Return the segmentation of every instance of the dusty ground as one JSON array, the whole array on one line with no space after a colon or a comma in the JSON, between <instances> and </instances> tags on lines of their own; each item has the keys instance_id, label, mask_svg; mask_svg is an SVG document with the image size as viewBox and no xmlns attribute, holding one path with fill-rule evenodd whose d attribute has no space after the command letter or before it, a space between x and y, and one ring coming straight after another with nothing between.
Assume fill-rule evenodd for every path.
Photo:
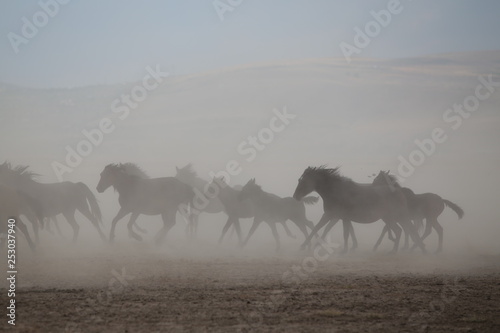
<instances>
[{"instance_id":1,"label":"dusty ground","mask_svg":"<svg viewBox=\"0 0 500 333\"><path fill-rule=\"evenodd\" d=\"M16 327L7 326L5 314L0 325L0 331L37 332L245 332L249 331L312 332L500 332L500 256L472 254L444 254L440 256L413 254L386 255L362 252L345 256L327 252L324 248L316 248L316 252L299 253L296 247L285 248L278 255L272 252L272 245L242 251L230 245L219 247L212 244L175 244L158 250L147 244L119 243L112 247L101 245L87 248L55 244L34 256L25 249L18 254L17 308ZM5 284L2 284L1 296L3 312L7 303ZM2 255L2 268L7 265Z\"/></svg>"}]
</instances>

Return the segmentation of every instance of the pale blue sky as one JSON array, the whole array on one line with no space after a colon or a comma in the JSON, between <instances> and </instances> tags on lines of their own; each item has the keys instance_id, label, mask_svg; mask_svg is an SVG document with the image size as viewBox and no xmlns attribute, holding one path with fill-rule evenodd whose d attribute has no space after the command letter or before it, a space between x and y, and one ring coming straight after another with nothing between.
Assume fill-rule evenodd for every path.
<instances>
[{"instance_id":1,"label":"pale blue sky","mask_svg":"<svg viewBox=\"0 0 500 333\"><path fill-rule=\"evenodd\" d=\"M0 1L0 82L26 86L45 87L68 87L102 83L113 83L137 80L144 76L144 67L158 65L174 74L194 73L229 66L276 60L343 56L338 45L343 41L353 43L355 26L362 27L372 19L369 11L385 9L389 1L281 0L245 0L231 12L225 12L224 21L220 20L211 0L142 1L96 0L74 0L65 5L61 5L58 13L26 44L19 45L19 53L15 53L8 38L10 31L21 36L22 16L31 20L40 9L39 1ZM500 0L473 0L401 0L402 12L392 18L391 23L361 52L360 56L393 58L452 52L500 49Z\"/></svg>"}]
</instances>

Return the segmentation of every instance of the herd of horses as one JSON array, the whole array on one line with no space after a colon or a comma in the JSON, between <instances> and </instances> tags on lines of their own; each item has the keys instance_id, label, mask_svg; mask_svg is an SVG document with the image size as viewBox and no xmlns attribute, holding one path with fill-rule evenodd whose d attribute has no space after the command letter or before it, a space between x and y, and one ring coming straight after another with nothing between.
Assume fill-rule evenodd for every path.
<instances>
[{"instance_id":1,"label":"herd of horses","mask_svg":"<svg viewBox=\"0 0 500 333\"><path fill-rule=\"evenodd\" d=\"M130 214L127 231L131 238L142 241L140 233L145 231L135 223L140 215L160 215L164 225L155 237L156 243L161 244L170 230L175 224L178 212L186 221L186 230L189 237L196 237L199 215L208 214L224 213L228 216L219 239L219 244L231 227L236 232L240 246L245 246L261 223L266 221L276 242L276 249L280 249L280 239L277 227L279 223L289 237L296 238L286 225L288 220L292 221L305 236L301 248L310 247L314 237L324 238L339 219L343 222L344 252L348 250L349 235L352 242L351 251L358 246L352 222L366 224L381 220L386 224L374 248L375 251L386 235L395 243L391 252L397 252L403 231L405 236L404 250L409 248L411 239L414 247L426 252L423 242L433 229L437 232L439 241L437 251L441 252L443 248L443 229L437 219L447 205L461 218L465 214L459 206L432 193L416 194L410 189L400 186L396 178L387 171L380 171L371 184L358 183L339 174L339 168L308 167L299 178L293 197L281 197L265 191L252 178L243 186L231 186L222 178L215 178L209 181L200 178L190 164L182 168L176 168L176 177L150 178L140 167L132 163L108 164L102 171L96 189L100 194L112 186L118 194L119 211L112 221L109 237L104 234L101 212L96 198L88 186L81 182L40 183L37 179L38 175L25 166L14 166L7 162L0 164L0 235L5 235L9 218L16 217L16 227L24 234L31 250L39 243L39 228L50 230L52 222L59 231L57 216L62 215L73 229L73 242L78 239L79 227L74 215L77 210L90 221L103 241L113 242L118 221ZM305 206L317 203L320 198L308 195L314 191L322 198L324 214L316 225L307 218ZM240 224L240 218L254 218L247 236L243 237ZM20 215L31 223L35 238L33 242L26 225ZM324 228L321 236L317 233Z\"/></svg>"}]
</instances>

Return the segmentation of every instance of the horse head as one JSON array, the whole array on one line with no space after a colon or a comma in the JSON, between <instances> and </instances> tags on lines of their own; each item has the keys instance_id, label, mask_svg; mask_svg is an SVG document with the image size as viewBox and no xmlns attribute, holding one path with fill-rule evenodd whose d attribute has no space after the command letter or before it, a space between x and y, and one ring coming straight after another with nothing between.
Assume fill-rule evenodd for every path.
<instances>
[{"instance_id":1,"label":"horse head","mask_svg":"<svg viewBox=\"0 0 500 333\"><path fill-rule=\"evenodd\" d=\"M256 178L252 178L245 184L238 195L238 200L241 201L253 196L259 192L263 191L262 190L260 186L256 184L255 179Z\"/></svg>"},{"instance_id":2,"label":"horse head","mask_svg":"<svg viewBox=\"0 0 500 333\"><path fill-rule=\"evenodd\" d=\"M120 174L125 176L126 172L123 165L113 164L108 164L103 170L100 175L100 179L96 189L99 193L103 193L108 187L115 185Z\"/></svg>"}]
</instances>

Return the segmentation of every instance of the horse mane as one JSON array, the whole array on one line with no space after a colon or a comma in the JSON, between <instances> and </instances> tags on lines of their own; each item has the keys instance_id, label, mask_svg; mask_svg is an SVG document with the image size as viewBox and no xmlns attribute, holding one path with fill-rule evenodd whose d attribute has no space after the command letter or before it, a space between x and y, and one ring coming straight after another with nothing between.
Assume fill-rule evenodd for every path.
<instances>
[{"instance_id":1,"label":"horse mane","mask_svg":"<svg viewBox=\"0 0 500 333\"><path fill-rule=\"evenodd\" d=\"M352 180L348 178L341 175L340 172L340 167L331 168L327 168L327 166L326 165L322 165L318 167L309 167L304 171L303 176L308 175L317 175L328 179L332 181L352 181Z\"/></svg>"},{"instance_id":2,"label":"horse mane","mask_svg":"<svg viewBox=\"0 0 500 333\"><path fill-rule=\"evenodd\" d=\"M188 163L187 165L181 168L177 168L177 172L182 175L193 179L196 178L197 178L197 174L194 170L192 163Z\"/></svg>"},{"instance_id":3,"label":"horse mane","mask_svg":"<svg viewBox=\"0 0 500 333\"><path fill-rule=\"evenodd\" d=\"M126 163L120 163L119 166L120 167L129 175L134 175L144 179L148 179L150 178L148 174L141 168L136 164L134 163L128 162Z\"/></svg>"},{"instance_id":4,"label":"horse mane","mask_svg":"<svg viewBox=\"0 0 500 333\"><path fill-rule=\"evenodd\" d=\"M389 185L394 186L401 187L397 178L395 175L390 174L390 171L383 171L381 170L377 176L378 177L381 175L379 174L383 174L385 179L384 179L388 186Z\"/></svg>"},{"instance_id":5,"label":"horse mane","mask_svg":"<svg viewBox=\"0 0 500 333\"><path fill-rule=\"evenodd\" d=\"M40 175L40 174L34 172L28 169L30 167L28 166L18 165L13 167L10 162L7 162L7 161L0 165L0 173L4 173L9 177L15 177L17 181L18 180L30 181L35 182Z\"/></svg>"},{"instance_id":6,"label":"horse mane","mask_svg":"<svg viewBox=\"0 0 500 333\"><path fill-rule=\"evenodd\" d=\"M121 170L127 174L128 175L136 176L140 178L146 179L150 178L145 171L136 164L134 163L128 162L126 163L113 163L106 166L106 168L111 168Z\"/></svg>"}]
</instances>

